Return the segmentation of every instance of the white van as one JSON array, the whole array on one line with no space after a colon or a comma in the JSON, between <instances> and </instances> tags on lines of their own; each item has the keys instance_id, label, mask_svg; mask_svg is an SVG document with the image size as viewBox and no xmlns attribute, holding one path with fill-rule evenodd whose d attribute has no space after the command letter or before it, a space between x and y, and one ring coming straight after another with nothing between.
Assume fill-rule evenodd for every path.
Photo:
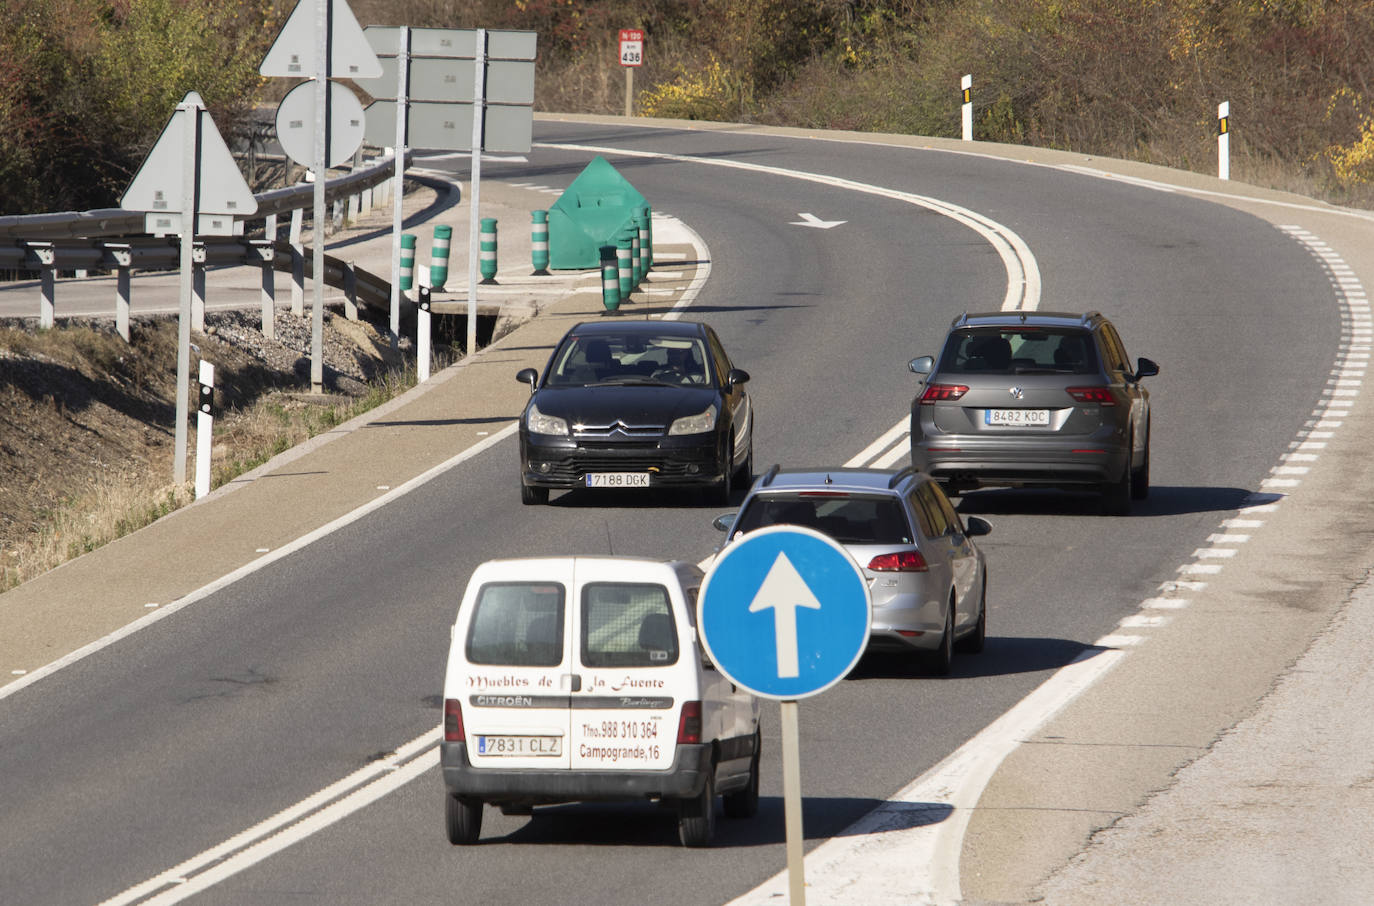
<instances>
[{"instance_id":1,"label":"white van","mask_svg":"<svg viewBox=\"0 0 1374 906\"><path fill-rule=\"evenodd\" d=\"M528 814L535 805L588 800L657 800L676 806L680 841L687 846L707 845L714 833L715 797L722 793L727 817L750 817L757 811L760 755L759 701L736 687L708 662L695 630L695 604L703 572L690 563L625 557L550 557L489 561L478 566L468 582L453 629L444 689L444 740L441 745L448 837L456 845L477 841L485 802L498 806L507 814Z\"/></svg>"}]
</instances>

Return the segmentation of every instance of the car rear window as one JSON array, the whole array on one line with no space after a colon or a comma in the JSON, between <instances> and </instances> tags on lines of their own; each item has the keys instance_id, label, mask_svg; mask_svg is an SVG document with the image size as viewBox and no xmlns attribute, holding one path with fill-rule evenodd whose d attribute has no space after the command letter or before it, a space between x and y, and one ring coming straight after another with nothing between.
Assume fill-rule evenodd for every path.
<instances>
[{"instance_id":1,"label":"car rear window","mask_svg":"<svg viewBox=\"0 0 1374 906\"><path fill-rule=\"evenodd\" d=\"M581 661L586 667L654 667L671 665L678 660L678 640L667 589L659 584L589 583L583 588L581 631Z\"/></svg>"},{"instance_id":2,"label":"car rear window","mask_svg":"<svg viewBox=\"0 0 1374 906\"><path fill-rule=\"evenodd\" d=\"M1098 371L1097 353L1090 333L1081 330L1029 327L1007 327L1003 328L977 328L955 331L950 334L940 360L939 369L940 373L983 373L1020 374L1036 372L1086 374Z\"/></svg>"},{"instance_id":3,"label":"car rear window","mask_svg":"<svg viewBox=\"0 0 1374 906\"><path fill-rule=\"evenodd\" d=\"M911 544L915 542L903 510L896 495L867 495L826 493L824 497L799 494L760 495L752 498L741 513L734 528L734 532L747 532L773 525L790 524L815 529L842 543L851 544Z\"/></svg>"},{"instance_id":4,"label":"car rear window","mask_svg":"<svg viewBox=\"0 0 1374 906\"><path fill-rule=\"evenodd\" d=\"M480 589L469 626L466 652L469 663L485 665L543 667L556 666L563 662L564 586L558 583L488 583Z\"/></svg>"}]
</instances>

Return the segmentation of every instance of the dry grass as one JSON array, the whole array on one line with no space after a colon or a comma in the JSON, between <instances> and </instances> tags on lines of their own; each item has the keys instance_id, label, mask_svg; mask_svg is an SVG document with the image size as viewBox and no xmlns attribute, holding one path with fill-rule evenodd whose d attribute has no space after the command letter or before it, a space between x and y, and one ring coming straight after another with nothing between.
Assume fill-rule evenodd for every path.
<instances>
[{"instance_id":1,"label":"dry grass","mask_svg":"<svg viewBox=\"0 0 1374 906\"><path fill-rule=\"evenodd\" d=\"M85 490L67 497L46 516L37 531L10 543L0 554L0 592L131 533L194 501L192 482L175 486L157 478L171 472L169 460L149 470L97 478ZM211 486L216 488L269 461L272 457L384 403L416 385L416 374L413 369L388 372L359 397L340 397L319 403L288 392L277 392L261 398L243 410L228 413L215 421Z\"/></svg>"}]
</instances>

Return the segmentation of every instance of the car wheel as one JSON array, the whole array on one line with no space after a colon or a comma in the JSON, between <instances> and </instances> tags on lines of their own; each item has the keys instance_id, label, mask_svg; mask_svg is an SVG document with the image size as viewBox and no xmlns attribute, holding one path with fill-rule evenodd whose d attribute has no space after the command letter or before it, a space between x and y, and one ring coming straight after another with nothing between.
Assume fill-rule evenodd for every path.
<instances>
[{"instance_id":1,"label":"car wheel","mask_svg":"<svg viewBox=\"0 0 1374 906\"><path fill-rule=\"evenodd\" d=\"M749 782L743 790L722 796L725 816L740 819L753 817L758 812L760 780L761 731L755 731L755 750L751 763Z\"/></svg>"},{"instance_id":2,"label":"car wheel","mask_svg":"<svg viewBox=\"0 0 1374 906\"><path fill-rule=\"evenodd\" d=\"M930 672L938 676L947 676L950 672L953 658L954 642L954 614L955 602L952 595L946 613L944 628L939 646L930 658Z\"/></svg>"},{"instance_id":3,"label":"car wheel","mask_svg":"<svg viewBox=\"0 0 1374 906\"><path fill-rule=\"evenodd\" d=\"M539 505L546 504L549 499L549 489L545 487L530 486L521 484L521 494L522 504L527 505Z\"/></svg>"},{"instance_id":4,"label":"car wheel","mask_svg":"<svg viewBox=\"0 0 1374 906\"><path fill-rule=\"evenodd\" d=\"M740 485L747 487L752 483L753 475L753 459L752 438L745 461L741 465L735 476L735 482Z\"/></svg>"},{"instance_id":5,"label":"car wheel","mask_svg":"<svg viewBox=\"0 0 1374 906\"><path fill-rule=\"evenodd\" d=\"M483 802L479 799L475 799L449 794L445 796L447 836L452 845L465 845L477 842L482 824Z\"/></svg>"},{"instance_id":6,"label":"car wheel","mask_svg":"<svg viewBox=\"0 0 1374 906\"><path fill-rule=\"evenodd\" d=\"M715 824L715 803L714 764L710 764L702 789L696 797L678 800L678 831L681 844L688 847L700 847L708 845L714 836Z\"/></svg>"},{"instance_id":7,"label":"car wheel","mask_svg":"<svg viewBox=\"0 0 1374 906\"><path fill-rule=\"evenodd\" d=\"M960 652L976 654L982 652L985 646L986 628L986 577L985 575L980 593L978 618L974 630L956 642L956 647Z\"/></svg>"},{"instance_id":8,"label":"car wheel","mask_svg":"<svg viewBox=\"0 0 1374 906\"><path fill-rule=\"evenodd\" d=\"M1132 471L1128 460L1122 471L1120 478L1116 481L1104 484L1101 489L1101 508L1104 515L1123 516L1130 515L1132 494Z\"/></svg>"},{"instance_id":9,"label":"car wheel","mask_svg":"<svg viewBox=\"0 0 1374 906\"><path fill-rule=\"evenodd\" d=\"M1139 469L1131 470L1131 497L1136 500L1142 500L1148 498L1150 481L1150 447L1148 429L1142 465Z\"/></svg>"},{"instance_id":10,"label":"car wheel","mask_svg":"<svg viewBox=\"0 0 1374 906\"><path fill-rule=\"evenodd\" d=\"M733 492L733 479L735 471L733 467L733 443L724 461L723 475L717 489L717 502L722 505L730 505Z\"/></svg>"}]
</instances>

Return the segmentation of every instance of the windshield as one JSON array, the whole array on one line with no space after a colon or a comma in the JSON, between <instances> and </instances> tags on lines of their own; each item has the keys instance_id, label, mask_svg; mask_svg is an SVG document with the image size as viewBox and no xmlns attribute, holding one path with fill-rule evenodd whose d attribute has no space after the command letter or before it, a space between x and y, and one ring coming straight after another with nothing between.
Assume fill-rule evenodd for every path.
<instances>
[{"instance_id":1,"label":"windshield","mask_svg":"<svg viewBox=\"0 0 1374 906\"><path fill-rule=\"evenodd\" d=\"M799 494L763 495L754 497L741 513L734 527L734 533L747 532L773 525L784 524L796 525L817 530L842 543L853 544L913 544L913 537L897 497L892 495L872 496L833 494L812 497Z\"/></svg>"},{"instance_id":2,"label":"windshield","mask_svg":"<svg viewBox=\"0 0 1374 906\"><path fill-rule=\"evenodd\" d=\"M1087 331L1032 327L1008 327L1004 328L980 328L956 331L950 335L938 367L941 373L966 373L1021 374L1035 372L1086 374L1098 372L1098 360L1091 336Z\"/></svg>"},{"instance_id":3,"label":"windshield","mask_svg":"<svg viewBox=\"0 0 1374 906\"><path fill-rule=\"evenodd\" d=\"M704 343L698 338L663 336L596 336L570 336L556 353L547 382L547 386L579 386L614 383L634 383L703 386L710 382Z\"/></svg>"}]
</instances>

